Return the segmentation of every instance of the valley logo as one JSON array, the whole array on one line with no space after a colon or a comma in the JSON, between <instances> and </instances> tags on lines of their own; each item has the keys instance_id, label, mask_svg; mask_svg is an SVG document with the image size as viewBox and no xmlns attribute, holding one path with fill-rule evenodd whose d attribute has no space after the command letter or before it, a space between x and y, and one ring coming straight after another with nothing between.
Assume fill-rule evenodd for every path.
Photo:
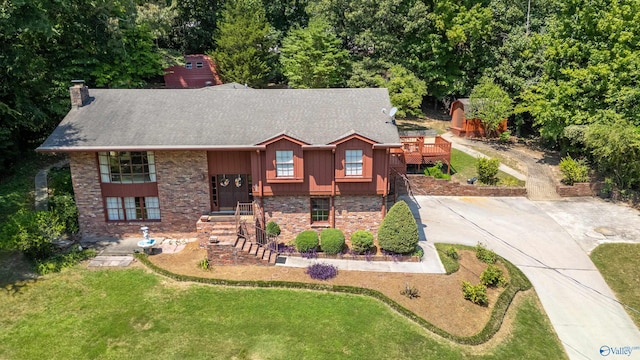
<instances>
[{"instance_id":1,"label":"valley logo","mask_svg":"<svg viewBox=\"0 0 640 360\"><path fill-rule=\"evenodd\" d=\"M606 345L602 345L599 350L600 355L604 357L611 355L616 355L631 356L633 351L640 351L640 346L631 346L611 347Z\"/></svg>"}]
</instances>

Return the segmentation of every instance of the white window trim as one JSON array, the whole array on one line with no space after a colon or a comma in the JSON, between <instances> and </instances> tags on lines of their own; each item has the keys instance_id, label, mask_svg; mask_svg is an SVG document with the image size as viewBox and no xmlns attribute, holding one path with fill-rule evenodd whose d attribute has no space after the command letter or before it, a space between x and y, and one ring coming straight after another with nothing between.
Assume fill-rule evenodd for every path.
<instances>
[{"instance_id":1,"label":"white window trim","mask_svg":"<svg viewBox=\"0 0 640 360\"><path fill-rule=\"evenodd\" d=\"M144 197L144 205L145 217L142 219L137 218L136 198L143 198L141 197L106 197L105 202L107 214L107 221L134 221L157 220L161 220L159 201L158 197Z\"/></svg>"},{"instance_id":2,"label":"white window trim","mask_svg":"<svg viewBox=\"0 0 640 360\"><path fill-rule=\"evenodd\" d=\"M276 165L275 163L276 171L276 177L285 178L290 178L294 177L295 173L294 164L294 155L292 150L276 150Z\"/></svg>"},{"instance_id":3,"label":"white window trim","mask_svg":"<svg viewBox=\"0 0 640 360\"><path fill-rule=\"evenodd\" d=\"M364 155L363 150L360 149L356 150L345 150L345 176L363 176L363 167L364 163L363 159ZM356 161L349 161L354 160Z\"/></svg>"}]
</instances>

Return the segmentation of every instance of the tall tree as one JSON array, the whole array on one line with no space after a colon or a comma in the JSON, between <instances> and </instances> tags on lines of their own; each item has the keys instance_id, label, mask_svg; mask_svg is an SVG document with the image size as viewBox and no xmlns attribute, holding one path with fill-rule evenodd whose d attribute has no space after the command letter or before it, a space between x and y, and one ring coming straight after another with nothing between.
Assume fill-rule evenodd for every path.
<instances>
[{"instance_id":1,"label":"tall tree","mask_svg":"<svg viewBox=\"0 0 640 360\"><path fill-rule=\"evenodd\" d=\"M265 86L271 73L271 63L275 54L273 50L275 43L270 26L266 20L265 10L260 0L231 0L226 4L222 13L223 18L219 25L219 29L216 35L216 50L210 53L217 65L221 75L225 81L233 81L257 87Z\"/></svg>"},{"instance_id":2,"label":"tall tree","mask_svg":"<svg viewBox=\"0 0 640 360\"><path fill-rule=\"evenodd\" d=\"M348 61L348 52L340 48L340 41L336 36L327 22L319 18L312 18L306 28L297 27L291 30L283 42L280 59L284 74L288 79L289 85L295 88L323 88L340 86L344 85Z\"/></svg>"},{"instance_id":3,"label":"tall tree","mask_svg":"<svg viewBox=\"0 0 640 360\"><path fill-rule=\"evenodd\" d=\"M473 89L470 96L470 107L468 117L480 119L486 131L486 136L492 136L498 128L501 122L508 118L513 112L512 101L507 92L497 85L490 78L483 78Z\"/></svg>"},{"instance_id":4,"label":"tall tree","mask_svg":"<svg viewBox=\"0 0 640 360\"><path fill-rule=\"evenodd\" d=\"M395 64L380 60L374 60L366 58L361 61L353 64L352 76L347 82L348 87L380 87L387 88L389 92L391 102L394 106L398 107L397 116L401 118L409 116L418 116L422 115L421 106L423 99L427 92L427 87L424 81L419 79L415 74L401 65Z\"/></svg>"},{"instance_id":5,"label":"tall tree","mask_svg":"<svg viewBox=\"0 0 640 360\"><path fill-rule=\"evenodd\" d=\"M222 8L224 4L224 0L181 0L176 2L177 14L170 36L170 47L185 54L203 54L215 48L214 38L212 36L215 32Z\"/></svg>"}]
</instances>

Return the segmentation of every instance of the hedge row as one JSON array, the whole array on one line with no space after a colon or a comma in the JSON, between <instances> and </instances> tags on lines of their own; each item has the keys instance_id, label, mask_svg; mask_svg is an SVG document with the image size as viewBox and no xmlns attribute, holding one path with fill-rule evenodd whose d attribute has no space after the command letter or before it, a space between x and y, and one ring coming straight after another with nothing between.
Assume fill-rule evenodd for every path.
<instances>
[{"instance_id":1,"label":"hedge row","mask_svg":"<svg viewBox=\"0 0 640 360\"><path fill-rule=\"evenodd\" d=\"M437 327L399 304L377 290L353 286L279 281L245 280L230 280L198 277L173 273L154 264L148 259L148 255L140 253L134 255L139 261L157 273L178 281L184 281L215 285L246 287L300 289L322 291L330 291L340 293L346 293L369 296L383 302L402 315L430 331L442 337L461 344L476 345L486 342L499 330L508 307L518 291L530 289L531 285L525 276L513 265L504 259L499 257L509 272L511 280L496 302L490 319L481 332L473 336L463 337L451 334ZM463 248L473 249L472 247L459 247Z\"/></svg>"}]
</instances>

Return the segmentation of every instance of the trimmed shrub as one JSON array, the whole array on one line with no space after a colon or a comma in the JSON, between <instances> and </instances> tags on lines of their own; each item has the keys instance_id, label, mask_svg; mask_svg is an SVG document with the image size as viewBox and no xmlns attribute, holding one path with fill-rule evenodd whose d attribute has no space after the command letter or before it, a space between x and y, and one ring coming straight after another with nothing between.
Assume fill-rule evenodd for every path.
<instances>
[{"instance_id":1,"label":"trimmed shrub","mask_svg":"<svg viewBox=\"0 0 640 360\"><path fill-rule=\"evenodd\" d=\"M277 236L281 234L281 230L279 226L276 222L272 221L268 221L266 225L266 232L267 236L273 237Z\"/></svg>"},{"instance_id":2,"label":"trimmed shrub","mask_svg":"<svg viewBox=\"0 0 640 360\"><path fill-rule=\"evenodd\" d=\"M319 244L318 235L316 231L312 230L307 230L300 233L295 239L295 246L297 251L301 253L305 253L313 251L317 248Z\"/></svg>"},{"instance_id":3,"label":"trimmed shrub","mask_svg":"<svg viewBox=\"0 0 640 360\"><path fill-rule=\"evenodd\" d=\"M488 264L493 264L496 262L497 258L496 253L491 250L489 250L480 243L478 243L476 247L476 257L481 261Z\"/></svg>"},{"instance_id":4,"label":"trimmed shrub","mask_svg":"<svg viewBox=\"0 0 640 360\"><path fill-rule=\"evenodd\" d=\"M499 168L500 162L498 159L493 158L489 159L482 157L477 157L477 166L478 180L483 183L489 185L493 185L497 184L498 180L497 176Z\"/></svg>"},{"instance_id":5,"label":"trimmed shrub","mask_svg":"<svg viewBox=\"0 0 640 360\"><path fill-rule=\"evenodd\" d=\"M309 275L311 278L319 280L327 280L336 277L339 269L335 266L324 263L317 263L307 267L305 273Z\"/></svg>"},{"instance_id":6,"label":"trimmed shrub","mask_svg":"<svg viewBox=\"0 0 640 360\"><path fill-rule=\"evenodd\" d=\"M413 253L418 243L419 237L417 224L409 207L404 201L400 201L393 205L384 219L378 231L378 243L381 248L388 251L401 254Z\"/></svg>"},{"instance_id":7,"label":"trimmed shrub","mask_svg":"<svg viewBox=\"0 0 640 360\"><path fill-rule=\"evenodd\" d=\"M368 252L374 248L374 238L372 232L362 230L358 230L352 234L350 239L351 241L351 247L352 251L358 254L362 254Z\"/></svg>"},{"instance_id":8,"label":"trimmed shrub","mask_svg":"<svg viewBox=\"0 0 640 360\"><path fill-rule=\"evenodd\" d=\"M569 156L562 158L559 164L559 168L563 175L562 182L567 185L572 185L577 182L585 182L589 180L588 173L588 168L584 160L576 160Z\"/></svg>"},{"instance_id":9,"label":"trimmed shrub","mask_svg":"<svg viewBox=\"0 0 640 360\"><path fill-rule=\"evenodd\" d=\"M446 250L445 254L450 258L454 260L458 260L460 257L459 252L458 254L457 248L453 246L449 246Z\"/></svg>"},{"instance_id":10,"label":"trimmed shrub","mask_svg":"<svg viewBox=\"0 0 640 360\"><path fill-rule=\"evenodd\" d=\"M463 294L465 299L470 301L475 304L482 305L488 305L487 289L485 285L481 284L473 285L467 281L462 281L462 286Z\"/></svg>"},{"instance_id":11,"label":"trimmed shrub","mask_svg":"<svg viewBox=\"0 0 640 360\"><path fill-rule=\"evenodd\" d=\"M488 267L481 273L480 278L481 283L489 287L496 287L498 286L503 287L507 285L507 281L503 274L503 271L494 265L488 265Z\"/></svg>"},{"instance_id":12,"label":"trimmed shrub","mask_svg":"<svg viewBox=\"0 0 640 360\"><path fill-rule=\"evenodd\" d=\"M337 254L341 252L344 248L345 243L345 239L344 235L342 231L338 229L331 228L329 229L323 229L320 234L320 246L322 251L327 254Z\"/></svg>"}]
</instances>

